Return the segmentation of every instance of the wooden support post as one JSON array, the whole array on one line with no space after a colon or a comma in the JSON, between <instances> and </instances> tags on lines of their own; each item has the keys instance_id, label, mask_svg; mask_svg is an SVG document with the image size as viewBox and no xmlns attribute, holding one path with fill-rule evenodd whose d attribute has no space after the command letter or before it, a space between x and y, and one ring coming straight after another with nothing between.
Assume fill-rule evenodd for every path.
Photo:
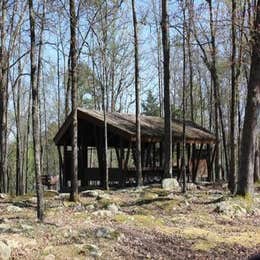
<instances>
[{"instance_id":1,"label":"wooden support post","mask_svg":"<svg viewBox=\"0 0 260 260\"><path fill-rule=\"evenodd\" d=\"M196 145L194 142L192 145L192 160L191 158L192 162L192 182L195 182L196 181L195 166L196 149Z\"/></svg>"},{"instance_id":2,"label":"wooden support post","mask_svg":"<svg viewBox=\"0 0 260 260\"><path fill-rule=\"evenodd\" d=\"M152 144L150 143L147 145L146 154L145 167L149 167L151 162L151 156L152 148Z\"/></svg>"},{"instance_id":3,"label":"wooden support post","mask_svg":"<svg viewBox=\"0 0 260 260\"><path fill-rule=\"evenodd\" d=\"M213 166L216 154L216 149L217 145L215 144L212 156L211 158L210 167L211 171L210 169L212 176L211 174L211 178L212 182L215 182L215 178L216 180L213 170Z\"/></svg>"},{"instance_id":4,"label":"wooden support post","mask_svg":"<svg viewBox=\"0 0 260 260\"><path fill-rule=\"evenodd\" d=\"M180 143L177 143L177 166L179 172L180 170Z\"/></svg>"},{"instance_id":5,"label":"wooden support post","mask_svg":"<svg viewBox=\"0 0 260 260\"><path fill-rule=\"evenodd\" d=\"M175 162L174 159L175 159L174 156L175 152L174 149L175 151L175 146L176 146L174 142L172 145L172 154L173 158L172 163L173 163L172 168L175 164Z\"/></svg>"},{"instance_id":6,"label":"wooden support post","mask_svg":"<svg viewBox=\"0 0 260 260\"><path fill-rule=\"evenodd\" d=\"M200 161L200 157L203 146L203 144L201 144L200 147L199 152L197 156L196 164L193 178L193 182L195 183L197 178L197 174Z\"/></svg>"},{"instance_id":7,"label":"wooden support post","mask_svg":"<svg viewBox=\"0 0 260 260\"><path fill-rule=\"evenodd\" d=\"M63 174L64 176L63 167L62 156L61 151L61 147L59 146L57 146L59 159L59 177L60 191L63 191L64 186L63 181Z\"/></svg>"},{"instance_id":8,"label":"wooden support post","mask_svg":"<svg viewBox=\"0 0 260 260\"><path fill-rule=\"evenodd\" d=\"M159 151L159 155L160 159L159 157L160 162L159 160L159 166L162 167L163 167L163 156L164 158L163 149L163 142L160 142Z\"/></svg>"},{"instance_id":9,"label":"wooden support post","mask_svg":"<svg viewBox=\"0 0 260 260\"><path fill-rule=\"evenodd\" d=\"M95 130L96 145L98 161L99 167L99 171L100 181L101 187L103 187L104 181L103 159L103 155L102 144L104 142L100 141L102 140L102 134L100 130L98 131L99 137L100 138L97 138L96 133L96 131Z\"/></svg>"},{"instance_id":10,"label":"wooden support post","mask_svg":"<svg viewBox=\"0 0 260 260\"><path fill-rule=\"evenodd\" d=\"M153 159L152 166L154 170L156 167L156 143L154 143L153 146L153 156L152 157Z\"/></svg>"},{"instance_id":11,"label":"wooden support post","mask_svg":"<svg viewBox=\"0 0 260 260\"><path fill-rule=\"evenodd\" d=\"M82 148L82 165L81 169L82 167L81 182L81 186L85 187L86 185L87 187L87 166L88 162L86 161L88 161L87 152L87 147L84 145Z\"/></svg>"},{"instance_id":12,"label":"wooden support post","mask_svg":"<svg viewBox=\"0 0 260 260\"><path fill-rule=\"evenodd\" d=\"M132 145L132 144L130 141L128 147L126 157L124 161L124 165L123 168L124 168L122 173L123 177L122 176L123 182L123 186L124 188L125 184L128 168L128 165L130 154L131 149Z\"/></svg>"},{"instance_id":13,"label":"wooden support post","mask_svg":"<svg viewBox=\"0 0 260 260\"><path fill-rule=\"evenodd\" d=\"M186 144L187 154L187 165L186 174L188 177L188 182L190 182L190 163L191 153L190 149L191 151L191 146L190 144Z\"/></svg>"},{"instance_id":14,"label":"wooden support post","mask_svg":"<svg viewBox=\"0 0 260 260\"><path fill-rule=\"evenodd\" d=\"M207 165L207 179L210 183L212 179L211 176L212 178L211 173L211 169L210 165L211 157L211 149L210 144L207 144L207 161L206 159Z\"/></svg>"},{"instance_id":15,"label":"wooden support post","mask_svg":"<svg viewBox=\"0 0 260 260\"><path fill-rule=\"evenodd\" d=\"M123 170L124 166L123 162L124 160L124 150L123 141L121 137L120 138L120 163L119 161L120 169L120 186L123 187L124 187L124 168Z\"/></svg>"}]
</instances>

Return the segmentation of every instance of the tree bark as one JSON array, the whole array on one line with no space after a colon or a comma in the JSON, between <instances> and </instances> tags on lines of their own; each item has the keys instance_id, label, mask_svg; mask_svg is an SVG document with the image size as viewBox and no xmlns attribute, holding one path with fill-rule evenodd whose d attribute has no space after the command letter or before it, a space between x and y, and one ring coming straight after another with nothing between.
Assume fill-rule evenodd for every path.
<instances>
[{"instance_id":1,"label":"tree bark","mask_svg":"<svg viewBox=\"0 0 260 260\"><path fill-rule=\"evenodd\" d=\"M258 135L256 142L255 153L254 170L254 182L259 182L260 180L260 138Z\"/></svg>"},{"instance_id":2,"label":"tree bark","mask_svg":"<svg viewBox=\"0 0 260 260\"><path fill-rule=\"evenodd\" d=\"M182 93L182 102L183 110L182 121L183 119L182 125L183 129L182 138L182 175L183 181L182 192L185 193L186 191L186 161L185 157L186 145L186 122L185 124L186 116L186 42L185 40L187 28L186 21L186 1L182 1L183 17L183 40L182 44L183 56L183 73L182 78L183 76ZM191 62L190 51L190 46L188 47L189 51L189 62ZM193 119L193 110L191 107L191 116ZM187 38L189 42L189 37L187 34ZM191 98L191 102L193 102L192 100Z\"/></svg>"},{"instance_id":3,"label":"tree bark","mask_svg":"<svg viewBox=\"0 0 260 260\"><path fill-rule=\"evenodd\" d=\"M137 185L142 187L143 183L142 170L141 147L141 132L140 111L140 92L139 71L139 50L137 22L135 7L135 0L132 0L132 14L133 18L134 36L134 40L135 60L135 87L136 107L136 149L137 169Z\"/></svg>"},{"instance_id":4,"label":"tree bark","mask_svg":"<svg viewBox=\"0 0 260 260\"><path fill-rule=\"evenodd\" d=\"M6 68L7 62L7 55L5 47L6 31L5 25L7 2L3 0L1 2L1 8L0 31L1 36L0 49L0 192L7 192L7 135L7 101L8 97L7 72Z\"/></svg>"},{"instance_id":5,"label":"tree bark","mask_svg":"<svg viewBox=\"0 0 260 260\"><path fill-rule=\"evenodd\" d=\"M235 27L236 17L236 0L232 0L232 23L231 36L232 44L231 65L231 101L230 122L230 169L228 179L228 185L231 193L233 194L235 191L235 185L236 187L235 180L236 172L235 165L236 167L235 144L235 139L236 117L236 94L237 90L236 77L236 73L235 69L236 63L236 31Z\"/></svg>"},{"instance_id":6,"label":"tree bark","mask_svg":"<svg viewBox=\"0 0 260 260\"><path fill-rule=\"evenodd\" d=\"M30 50L31 72L31 79L32 101L32 118L33 140L34 153L35 173L36 184L37 202L37 216L40 221L43 221L44 215L43 191L41 179L40 144L39 120L39 91L37 87L36 80L36 64L35 31L35 15L33 7L33 0L28 0L29 8L30 30L31 49Z\"/></svg>"},{"instance_id":7,"label":"tree bark","mask_svg":"<svg viewBox=\"0 0 260 260\"><path fill-rule=\"evenodd\" d=\"M170 78L170 70L169 66L170 62L170 55L169 32L169 28L168 5L168 0L162 0L162 24L161 22L162 30L162 37L163 53L164 59L163 63L164 75L164 129L165 132L164 137L164 155L165 159L164 172L164 178L172 178L172 115L171 111Z\"/></svg>"},{"instance_id":8,"label":"tree bark","mask_svg":"<svg viewBox=\"0 0 260 260\"><path fill-rule=\"evenodd\" d=\"M237 194L244 196L249 195L253 195L254 191L254 170L255 148L257 129L257 121L259 117L260 101L260 51L260 29L259 31L260 23L260 0L258 0L255 7L256 14L253 28L251 33L252 37L252 47L251 64L249 80L244 122L242 132L241 149L239 163L238 179Z\"/></svg>"},{"instance_id":9,"label":"tree bark","mask_svg":"<svg viewBox=\"0 0 260 260\"><path fill-rule=\"evenodd\" d=\"M75 8L75 0L70 0L70 32L71 36L70 41L70 46L71 62L70 66L71 90L72 115L72 145L73 163L71 179L72 185L70 196L71 201L78 201L78 132L77 109L77 41L76 35L77 25L77 20Z\"/></svg>"}]
</instances>

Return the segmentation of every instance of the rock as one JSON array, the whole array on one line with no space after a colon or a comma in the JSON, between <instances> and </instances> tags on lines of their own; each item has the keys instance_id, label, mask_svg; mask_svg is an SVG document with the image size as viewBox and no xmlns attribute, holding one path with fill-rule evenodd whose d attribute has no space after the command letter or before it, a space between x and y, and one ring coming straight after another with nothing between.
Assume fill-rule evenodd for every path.
<instances>
[{"instance_id":1,"label":"rock","mask_svg":"<svg viewBox=\"0 0 260 260\"><path fill-rule=\"evenodd\" d=\"M180 186L176 178L166 178L162 180L162 188L166 190L176 191L180 191Z\"/></svg>"},{"instance_id":2,"label":"rock","mask_svg":"<svg viewBox=\"0 0 260 260\"><path fill-rule=\"evenodd\" d=\"M45 190L44 193L44 197L54 197L60 195L58 194L60 193L55 190Z\"/></svg>"},{"instance_id":3,"label":"rock","mask_svg":"<svg viewBox=\"0 0 260 260\"><path fill-rule=\"evenodd\" d=\"M224 190L228 190L228 183L224 183L223 182L222 187Z\"/></svg>"},{"instance_id":4,"label":"rock","mask_svg":"<svg viewBox=\"0 0 260 260\"><path fill-rule=\"evenodd\" d=\"M3 219L0 219L0 224L5 223L9 223L10 222L9 219L5 218L1 218Z\"/></svg>"},{"instance_id":5,"label":"rock","mask_svg":"<svg viewBox=\"0 0 260 260\"><path fill-rule=\"evenodd\" d=\"M113 238L117 238L119 236L118 231L117 233L114 229L107 227L101 227L97 229L96 232L96 237L99 238L107 238L109 239Z\"/></svg>"},{"instance_id":6,"label":"rock","mask_svg":"<svg viewBox=\"0 0 260 260\"><path fill-rule=\"evenodd\" d=\"M42 259L47 260L54 260L57 258L52 254L50 254L46 256Z\"/></svg>"},{"instance_id":7,"label":"rock","mask_svg":"<svg viewBox=\"0 0 260 260\"><path fill-rule=\"evenodd\" d=\"M3 223L1 224L0 225L0 233L4 233L10 231L11 230L11 226L8 224Z\"/></svg>"},{"instance_id":8,"label":"rock","mask_svg":"<svg viewBox=\"0 0 260 260\"><path fill-rule=\"evenodd\" d=\"M7 199L8 197L8 195L4 193L0 193L0 199Z\"/></svg>"},{"instance_id":9,"label":"rock","mask_svg":"<svg viewBox=\"0 0 260 260\"><path fill-rule=\"evenodd\" d=\"M112 217L114 214L109 210L98 210L92 213L94 216L107 217Z\"/></svg>"},{"instance_id":10,"label":"rock","mask_svg":"<svg viewBox=\"0 0 260 260\"><path fill-rule=\"evenodd\" d=\"M197 185L193 183L187 183L187 190L192 191L198 190L197 189Z\"/></svg>"},{"instance_id":11,"label":"rock","mask_svg":"<svg viewBox=\"0 0 260 260\"><path fill-rule=\"evenodd\" d=\"M99 195L104 193L103 191L99 190L85 190L87 191L83 191L79 194L83 197L95 197L95 198L99 196Z\"/></svg>"},{"instance_id":12,"label":"rock","mask_svg":"<svg viewBox=\"0 0 260 260\"><path fill-rule=\"evenodd\" d=\"M112 198L108 195L110 194L102 193L104 194L100 194L97 196L97 200L107 200L107 201L111 199Z\"/></svg>"},{"instance_id":13,"label":"rock","mask_svg":"<svg viewBox=\"0 0 260 260\"><path fill-rule=\"evenodd\" d=\"M11 249L15 248L19 248L17 247L21 246L20 242L16 240L12 239L14 240L6 239L4 241Z\"/></svg>"},{"instance_id":14,"label":"rock","mask_svg":"<svg viewBox=\"0 0 260 260\"><path fill-rule=\"evenodd\" d=\"M190 205L188 201L186 199L184 202L186 206L189 206Z\"/></svg>"},{"instance_id":15,"label":"rock","mask_svg":"<svg viewBox=\"0 0 260 260\"><path fill-rule=\"evenodd\" d=\"M102 253L99 248L99 247L95 245L90 244L86 246L88 247L87 248L91 256L95 257L99 257L103 254Z\"/></svg>"},{"instance_id":16,"label":"rock","mask_svg":"<svg viewBox=\"0 0 260 260\"><path fill-rule=\"evenodd\" d=\"M226 215L232 217L239 217L246 216L247 214L247 210L243 207L242 206L235 203L231 201L223 201L219 203L218 203L214 211L218 213Z\"/></svg>"},{"instance_id":17,"label":"rock","mask_svg":"<svg viewBox=\"0 0 260 260\"><path fill-rule=\"evenodd\" d=\"M85 209L89 211L91 211L95 209L95 206L92 204L85 207Z\"/></svg>"},{"instance_id":18,"label":"rock","mask_svg":"<svg viewBox=\"0 0 260 260\"><path fill-rule=\"evenodd\" d=\"M2 260L6 260L10 259L11 255L11 249L4 241L0 241L0 259Z\"/></svg>"},{"instance_id":19,"label":"rock","mask_svg":"<svg viewBox=\"0 0 260 260\"><path fill-rule=\"evenodd\" d=\"M68 199L70 198L70 194L68 193L59 193L57 197L56 195L54 198L59 200L59 199L63 200Z\"/></svg>"},{"instance_id":20,"label":"rock","mask_svg":"<svg viewBox=\"0 0 260 260\"><path fill-rule=\"evenodd\" d=\"M33 227L29 225L25 224L21 224L21 228L25 231L29 231L33 230Z\"/></svg>"},{"instance_id":21,"label":"rock","mask_svg":"<svg viewBox=\"0 0 260 260\"><path fill-rule=\"evenodd\" d=\"M11 205L7 207L7 211L10 212L21 212L22 210L20 207Z\"/></svg>"},{"instance_id":22,"label":"rock","mask_svg":"<svg viewBox=\"0 0 260 260\"><path fill-rule=\"evenodd\" d=\"M252 214L255 216L260 216L260 209L259 208L255 208L254 210L253 208Z\"/></svg>"},{"instance_id":23,"label":"rock","mask_svg":"<svg viewBox=\"0 0 260 260\"><path fill-rule=\"evenodd\" d=\"M152 192L144 191L140 193L140 198L143 200L151 200L155 199L159 197L158 194Z\"/></svg>"},{"instance_id":24,"label":"rock","mask_svg":"<svg viewBox=\"0 0 260 260\"><path fill-rule=\"evenodd\" d=\"M28 201L34 204L37 204L37 197L32 197L28 199Z\"/></svg>"},{"instance_id":25,"label":"rock","mask_svg":"<svg viewBox=\"0 0 260 260\"><path fill-rule=\"evenodd\" d=\"M110 204L107 206L107 210L111 211L111 213L116 214L119 212L119 208L113 203L114 204Z\"/></svg>"}]
</instances>

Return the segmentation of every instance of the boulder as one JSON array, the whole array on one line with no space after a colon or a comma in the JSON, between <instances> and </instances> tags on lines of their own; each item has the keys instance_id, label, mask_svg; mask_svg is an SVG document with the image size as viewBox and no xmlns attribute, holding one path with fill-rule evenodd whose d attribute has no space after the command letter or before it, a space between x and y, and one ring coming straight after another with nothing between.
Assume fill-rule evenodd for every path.
<instances>
[{"instance_id":1,"label":"boulder","mask_svg":"<svg viewBox=\"0 0 260 260\"><path fill-rule=\"evenodd\" d=\"M96 237L101 238L111 238L115 231L114 229L107 227L101 227L97 229L96 232Z\"/></svg>"},{"instance_id":2,"label":"boulder","mask_svg":"<svg viewBox=\"0 0 260 260\"><path fill-rule=\"evenodd\" d=\"M260 216L260 209L258 208L254 208L252 212L253 215L256 216Z\"/></svg>"},{"instance_id":3,"label":"boulder","mask_svg":"<svg viewBox=\"0 0 260 260\"><path fill-rule=\"evenodd\" d=\"M59 195L54 197L55 199L60 200L61 199L62 200L69 199L70 198L70 194L68 193L59 193Z\"/></svg>"},{"instance_id":4,"label":"boulder","mask_svg":"<svg viewBox=\"0 0 260 260\"><path fill-rule=\"evenodd\" d=\"M214 211L220 214L222 214L226 215L230 217L242 217L247 215L247 209L238 204L231 201L223 201L219 203L218 203Z\"/></svg>"},{"instance_id":5,"label":"boulder","mask_svg":"<svg viewBox=\"0 0 260 260\"><path fill-rule=\"evenodd\" d=\"M29 231L33 230L33 226L25 224L21 224L21 228L25 231Z\"/></svg>"},{"instance_id":6,"label":"boulder","mask_svg":"<svg viewBox=\"0 0 260 260\"><path fill-rule=\"evenodd\" d=\"M198 190L197 189L197 185L193 183L187 183L187 190L192 191Z\"/></svg>"},{"instance_id":7,"label":"boulder","mask_svg":"<svg viewBox=\"0 0 260 260\"><path fill-rule=\"evenodd\" d=\"M79 194L83 197L93 197L95 198L99 196L99 195L104 193L103 191L99 190L85 190L87 191L83 191Z\"/></svg>"},{"instance_id":8,"label":"boulder","mask_svg":"<svg viewBox=\"0 0 260 260\"><path fill-rule=\"evenodd\" d=\"M7 207L7 211L10 212L16 213L17 212L21 212L22 210L20 207L11 205Z\"/></svg>"},{"instance_id":9,"label":"boulder","mask_svg":"<svg viewBox=\"0 0 260 260\"><path fill-rule=\"evenodd\" d=\"M86 210L91 211L95 209L95 206L92 204L88 205L85 207Z\"/></svg>"},{"instance_id":10,"label":"boulder","mask_svg":"<svg viewBox=\"0 0 260 260\"><path fill-rule=\"evenodd\" d=\"M119 211L118 205L117 207L113 202L113 204L109 204L107 207L107 210L111 211L112 214L117 214Z\"/></svg>"},{"instance_id":11,"label":"boulder","mask_svg":"<svg viewBox=\"0 0 260 260\"><path fill-rule=\"evenodd\" d=\"M54 260L57 258L52 254L50 254L46 256L45 255L44 260Z\"/></svg>"},{"instance_id":12,"label":"boulder","mask_svg":"<svg viewBox=\"0 0 260 260\"><path fill-rule=\"evenodd\" d=\"M55 190L45 190L44 193L44 197L51 197L51 198L59 195L59 192Z\"/></svg>"},{"instance_id":13,"label":"boulder","mask_svg":"<svg viewBox=\"0 0 260 260\"><path fill-rule=\"evenodd\" d=\"M143 200L151 200L155 199L159 197L159 195L155 193L146 191L144 191L140 193L140 199Z\"/></svg>"},{"instance_id":14,"label":"boulder","mask_svg":"<svg viewBox=\"0 0 260 260\"><path fill-rule=\"evenodd\" d=\"M162 188L166 190L176 191L180 191L180 186L176 178L166 178L162 180Z\"/></svg>"},{"instance_id":15,"label":"boulder","mask_svg":"<svg viewBox=\"0 0 260 260\"><path fill-rule=\"evenodd\" d=\"M7 199L8 197L8 195L4 193L0 193L0 199Z\"/></svg>"},{"instance_id":16,"label":"boulder","mask_svg":"<svg viewBox=\"0 0 260 260\"><path fill-rule=\"evenodd\" d=\"M0 259L2 260L6 260L10 259L11 255L11 249L4 241L0 241Z\"/></svg>"},{"instance_id":17,"label":"boulder","mask_svg":"<svg viewBox=\"0 0 260 260\"><path fill-rule=\"evenodd\" d=\"M90 244L86 246L88 247L87 248L91 256L95 257L99 257L103 254L102 253L98 246L91 244Z\"/></svg>"},{"instance_id":18,"label":"boulder","mask_svg":"<svg viewBox=\"0 0 260 260\"><path fill-rule=\"evenodd\" d=\"M112 217L114 214L109 210L98 210L92 213L94 216L105 217Z\"/></svg>"},{"instance_id":19,"label":"boulder","mask_svg":"<svg viewBox=\"0 0 260 260\"><path fill-rule=\"evenodd\" d=\"M0 233L4 233L10 231L11 230L11 226L9 224L3 223L1 224L0 225Z\"/></svg>"},{"instance_id":20,"label":"boulder","mask_svg":"<svg viewBox=\"0 0 260 260\"><path fill-rule=\"evenodd\" d=\"M104 193L100 193L99 195L98 193L97 200L108 200L106 201L111 200L111 197L109 195L109 194Z\"/></svg>"}]
</instances>

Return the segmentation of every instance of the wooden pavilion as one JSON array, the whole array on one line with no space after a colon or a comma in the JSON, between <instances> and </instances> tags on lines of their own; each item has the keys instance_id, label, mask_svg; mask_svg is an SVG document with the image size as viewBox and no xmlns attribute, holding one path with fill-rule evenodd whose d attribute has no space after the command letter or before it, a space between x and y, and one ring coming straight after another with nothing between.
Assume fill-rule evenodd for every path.
<instances>
[{"instance_id":1,"label":"wooden pavilion","mask_svg":"<svg viewBox=\"0 0 260 260\"><path fill-rule=\"evenodd\" d=\"M104 139L103 135L104 131L104 120L102 111L90 110L79 108L77 109L78 123L78 171L79 189L83 190L91 186L102 186L105 178L104 173ZM136 140L135 133L135 115L114 112L112 113L107 113L108 154L109 182L109 186L115 186L136 185L136 155L135 144ZM145 116L141 115L142 164L144 183L160 182L163 176L163 152L164 122L163 118L151 116ZM190 121L186 121L186 148L187 174L189 180L196 181L199 167L201 161L205 162L206 173L204 177L211 181L212 167L215 153L214 149L216 141L215 136L207 130ZM69 115L54 138L55 143L58 147L60 171L60 187L62 191L69 190L71 184L72 150L72 116ZM173 172L175 176L179 177L181 167L180 162L182 135L182 122L178 120L173 120Z\"/></svg>"}]
</instances>

